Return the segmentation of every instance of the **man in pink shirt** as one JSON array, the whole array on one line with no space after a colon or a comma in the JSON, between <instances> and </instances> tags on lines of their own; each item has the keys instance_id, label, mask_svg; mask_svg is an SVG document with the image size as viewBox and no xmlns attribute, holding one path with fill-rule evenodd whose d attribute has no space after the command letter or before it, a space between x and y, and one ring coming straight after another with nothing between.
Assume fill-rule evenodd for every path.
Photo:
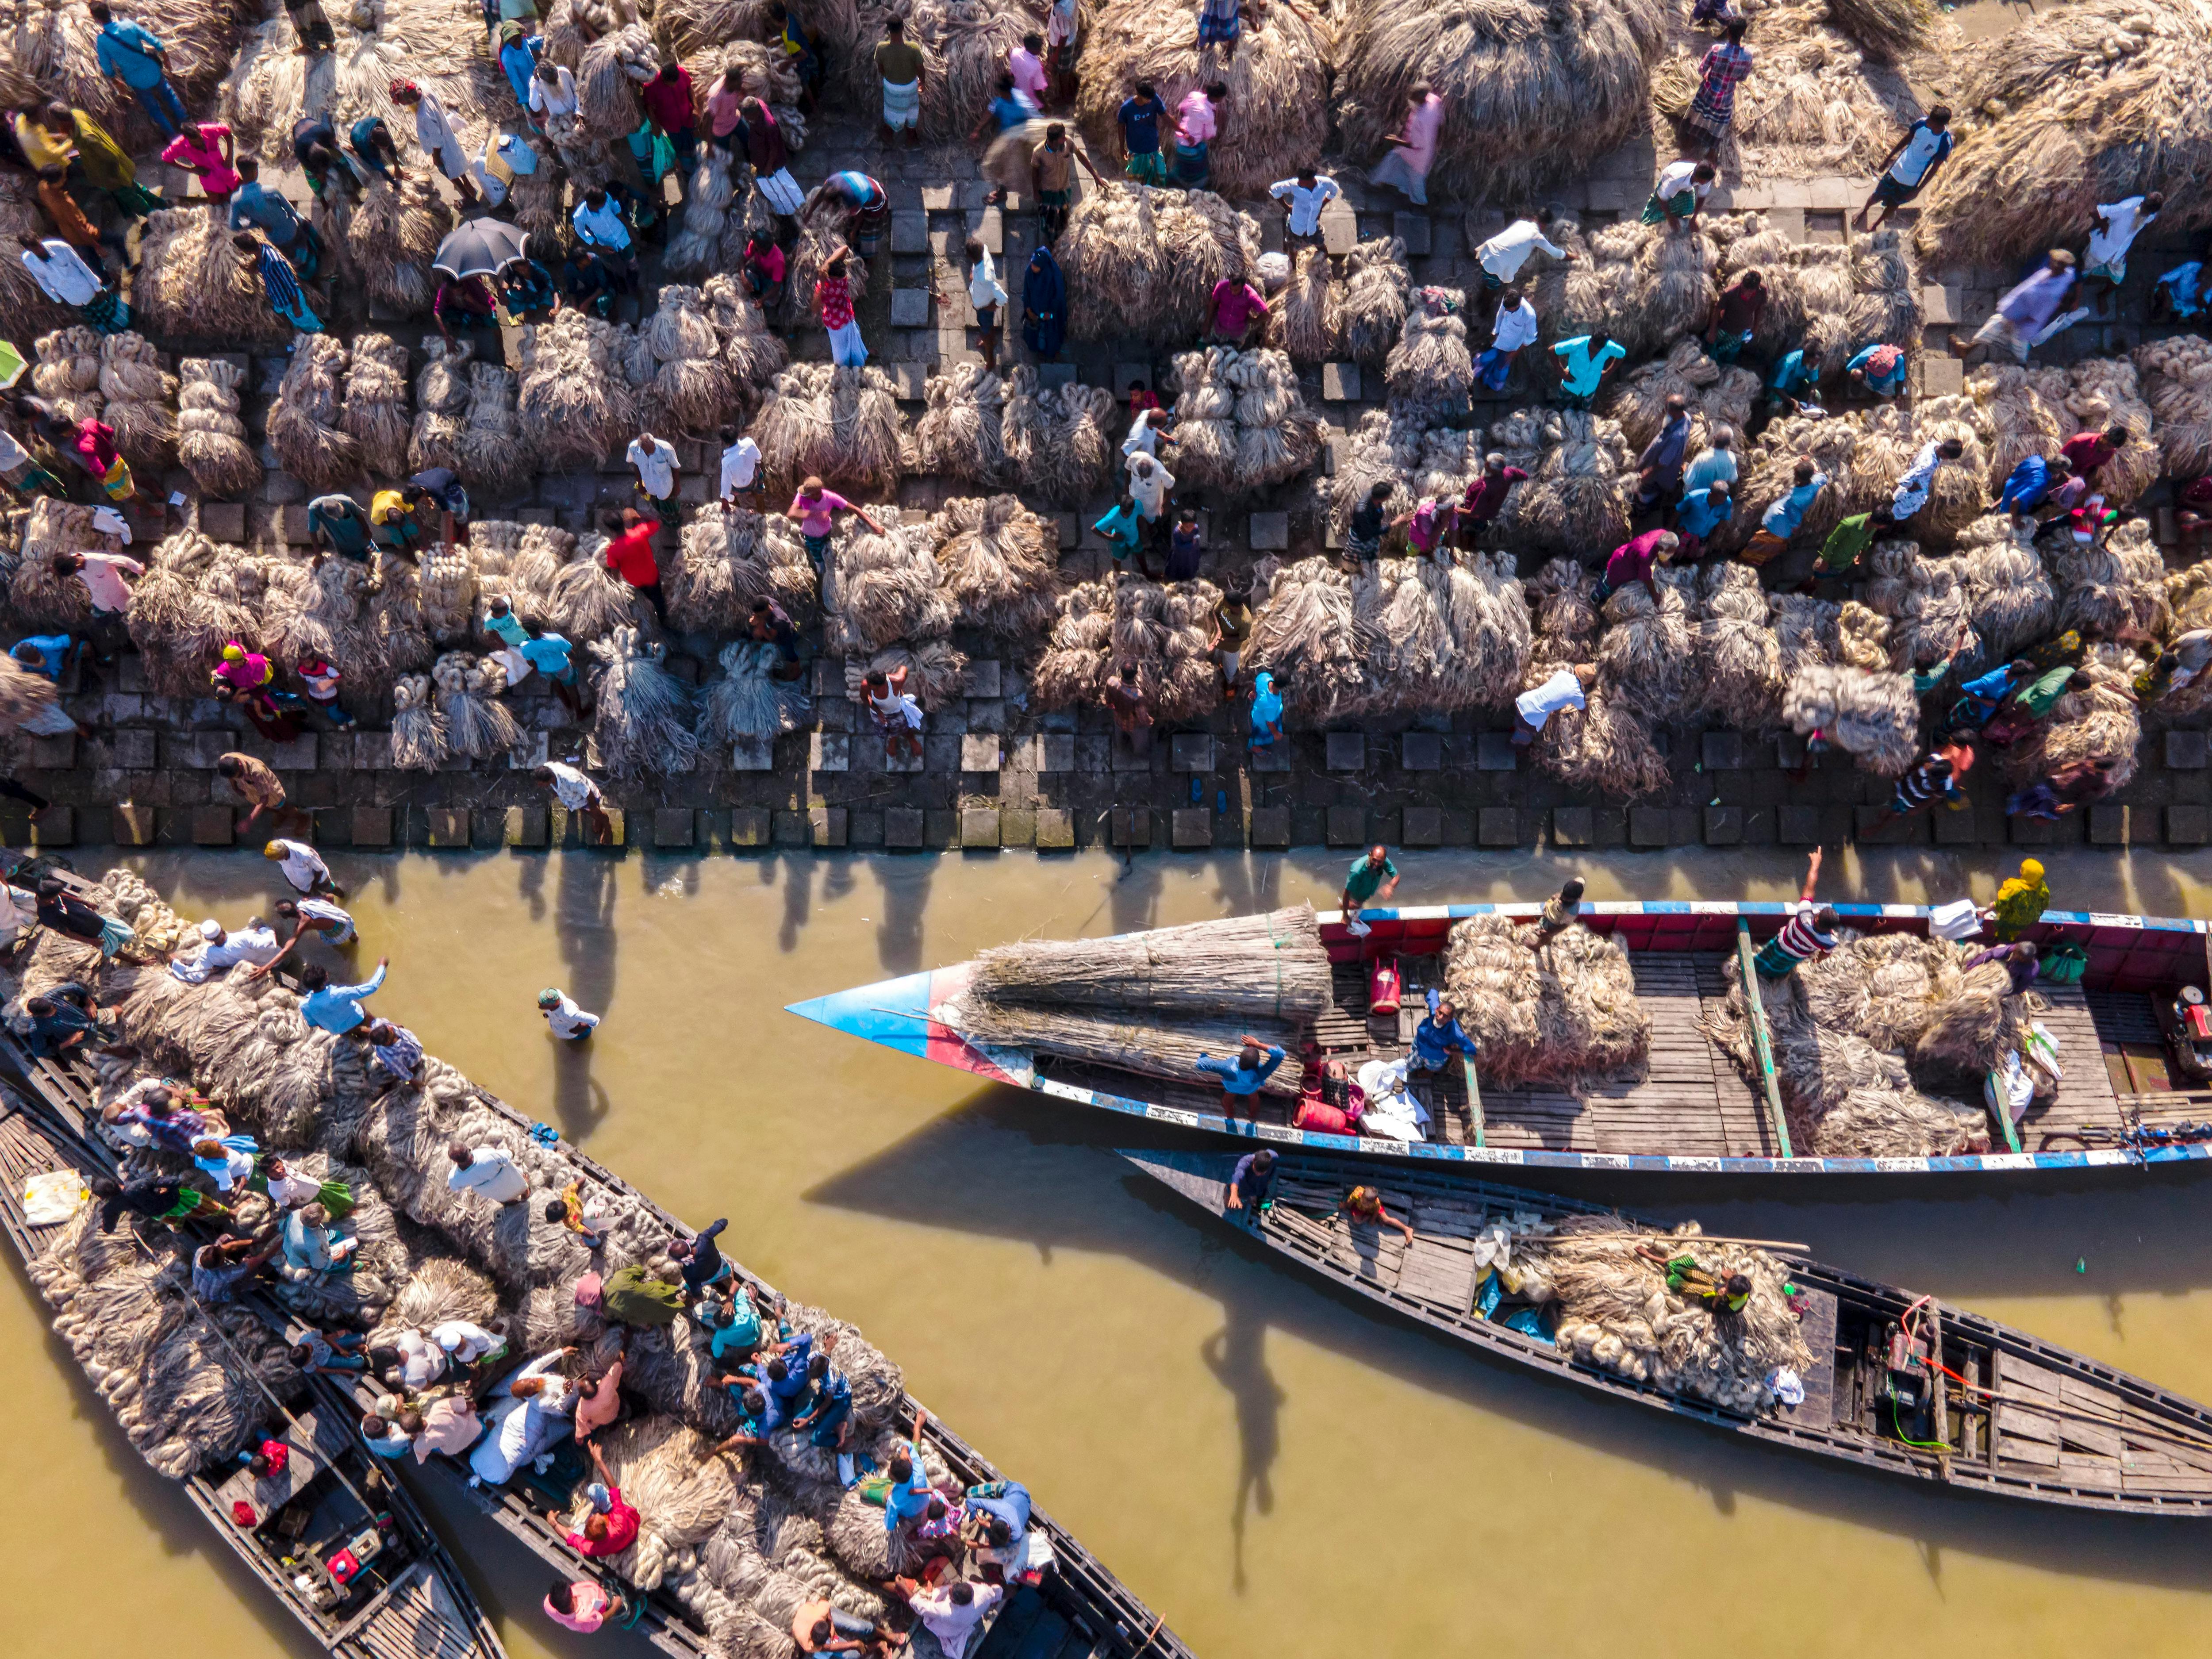
<instances>
[{"instance_id":1,"label":"man in pink shirt","mask_svg":"<svg viewBox=\"0 0 2212 1659\"><path fill-rule=\"evenodd\" d=\"M89 633L100 663L111 662L124 630L124 620L133 596L125 579L143 576L145 568L140 562L118 556L91 552L56 554L53 559L53 570L58 580L76 574L88 592L93 612Z\"/></svg>"},{"instance_id":2,"label":"man in pink shirt","mask_svg":"<svg viewBox=\"0 0 2212 1659\"><path fill-rule=\"evenodd\" d=\"M826 557L836 514L842 510L852 510L874 534L888 533L866 510L835 492L828 491L820 477L810 476L803 481L787 511L787 517L798 520L805 545L818 569Z\"/></svg>"},{"instance_id":3,"label":"man in pink shirt","mask_svg":"<svg viewBox=\"0 0 2212 1659\"><path fill-rule=\"evenodd\" d=\"M629 1610L627 1600L617 1594L612 1594L595 1579L556 1583L544 1601L544 1612L558 1624L580 1633L595 1633L610 1617L621 1620Z\"/></svg>"},{"instance_id":4,"label":"man in pink shirt","mask_svg":"<svg viewBox=\"0 0 2212 1659\"><path fill-rule=\"evenodd\" d=\"M1261 295L1243 278L1231 276L1218 280L1211 293L1214 337L1229 344L1241 346L1257 321L1267 315L1268 307Z\"/></svg>"},{"instance_id":5,"label":"man in pink shirt","mask_svg":"<svg viewBox=\"0 0 2212 1659\"><path fill-rule=\"evenodd\" d=\"M1218 136L1218 108L1228 95L1226 82L1217 80L1189 91L1178 106L1174 173L1176 184L1187 189L1206 188L1210 179L1210 142Z\"/></svg>"},{"instance_id":6,"label":"man in pink shirt","mask_svg":"<svg viewBox=\"0 0 2212 1659\"><path fill-rule=\"evenodd\" d=\"M1032 32L1025 34L1020 45L1009 53L1007 66L1017 88L1034 99L1041 110L1045 106L1048 80L1042 61L1046 42L1042 33Z\"/></svg>"},{"instance_id":7,"label":"man in pink shirt","mask_svg":"<svg viewBox=\"0 0 2212 1659\"><path fill-rule=\"evenodd\" d=\"M1632 582L1641 584L1656 605L1660 598L1651 574L1655 566L1667 562L1679 544L1679 537L1672 531L1656 528L1636 537L1615 549L1607 560L1603 576L1594 591L1592 604L1601 607L1613 593Z\"/></svg>"}]
</instances>

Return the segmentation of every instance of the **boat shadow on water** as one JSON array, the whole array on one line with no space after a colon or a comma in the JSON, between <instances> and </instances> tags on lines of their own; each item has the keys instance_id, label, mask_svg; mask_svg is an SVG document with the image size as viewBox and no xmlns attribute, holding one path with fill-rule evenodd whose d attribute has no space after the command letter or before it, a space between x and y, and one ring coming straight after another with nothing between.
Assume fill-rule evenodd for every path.
<instances>
[{"instance_id":1,"label":"boat shadow on water","mask_svg":"<svg viewBox=\"0 0 2212 1659\"><path fill-rule=\"evenodd\" d=\"M1440 1335L1390 1316L1353 1290L1291 1270L1261 1243L1206 1216L1097 1142L1093 1115L1008 1088L988 1088L920 1131L808 1190L810 1203L1032 1245L1047 1267L1059 1249L1121 1255L1220 1303L1224 1321L1196 1356L1234 1401L1242 1452L1231 1515L1242 1589L1242 1545L1249 1515L1269 1513L1285 1394L1267 1361L1271 1332L1345 1356L1457 1404L1655 1471L1705 1493L1722 1515L1747 1498L1915 1540L1929 1576L1939 1583L1946 1551L2116 1583L2212 1590L2212 1566L2198 1528L2179 1520L2063 1510L1917 1486L1734 1439L1725 1430L1637 1410L1471 1354ZM1663 1182L1664 1203L1644 1203L1635 1183L1589 1177L1540 1184L1669 1219L1697 1215L1709 1231L1802 1239L1816 1257L1972 1304L1974 1298L2081 1293L2075 1240L2095 1238L2094 1284L2107 1291L2117 1323L2130 1294L2171 1295L2212 1285L2212 1217L2203 1210L2201 1177L2161 1170L2083 1176L2001 1198L1943 1195L1926 1177L1855 1179L1835 1199L1776 1202L1741 1182ZM1218 1146L1164 1127L1123 1122L1117 1138L1133 1147ZM2189 1378L2153 1378L2187 1390Z\"/></svg>"}]
</instances>

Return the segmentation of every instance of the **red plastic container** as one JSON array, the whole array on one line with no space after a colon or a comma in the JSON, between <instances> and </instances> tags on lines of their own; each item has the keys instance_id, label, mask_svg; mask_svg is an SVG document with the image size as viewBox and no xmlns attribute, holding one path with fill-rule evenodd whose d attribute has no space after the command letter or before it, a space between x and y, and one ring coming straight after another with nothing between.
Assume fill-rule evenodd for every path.
<instances>
[{"instance_id":1,"label":"red plastic container","mask_svg":"<svg viewBox=\"0 0 2212 1659\"><path fill-rule=\"evenodd\" d=\"M1402 981L1396 957L1377 958L1370 966L1370 1014L1394 1015L1399 1012L1402 995Z\"/></svg>"}]
</instances>

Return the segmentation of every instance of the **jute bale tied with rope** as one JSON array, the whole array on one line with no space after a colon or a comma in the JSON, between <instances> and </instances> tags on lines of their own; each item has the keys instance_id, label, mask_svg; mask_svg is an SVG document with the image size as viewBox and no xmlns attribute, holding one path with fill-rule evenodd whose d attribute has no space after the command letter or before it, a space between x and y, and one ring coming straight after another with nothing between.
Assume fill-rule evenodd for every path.
<instances>
[{"instance_id":1,"label":"jute bale tied with rope","mask_svg":"<svg viewBox=\"0 0 2212 1659\"><path fill-rule=\"evenodd\" d=\"M1626 1076L1638 1071L1650 1047L1650 1019L1638 1000L1626 951L1615 939L1576 925L1556 935L1540 951L1530 949L1534 932L1505 916L1472 917L1453 925L1445 953L1445 985L1459 1021L1478 1042L1477 1070L1486 1081L1507 1089L1536 1082L1577 1087L1601 1078Z\"/></svg>"}]
</instances>

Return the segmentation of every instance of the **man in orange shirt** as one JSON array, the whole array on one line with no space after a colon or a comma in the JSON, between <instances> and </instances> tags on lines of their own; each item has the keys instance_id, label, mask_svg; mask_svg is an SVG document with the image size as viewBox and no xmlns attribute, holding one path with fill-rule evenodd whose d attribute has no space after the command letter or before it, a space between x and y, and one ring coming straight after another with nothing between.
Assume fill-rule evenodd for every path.
<instances>
[{"instance_id":1,"label":"man in orange shirt","mask_svg":"<svg viewBox=\"0 0 2212 1659\"><path fill-rule=\"evenodd\" d=\"M665 630L669 620L652 539L660 528L659 521L644 517L633 508L623 508L619 513L609 513L603 522L611 537L605 551L605 568L615 572L650 602Z\"/></svg>"}]
</instances>

